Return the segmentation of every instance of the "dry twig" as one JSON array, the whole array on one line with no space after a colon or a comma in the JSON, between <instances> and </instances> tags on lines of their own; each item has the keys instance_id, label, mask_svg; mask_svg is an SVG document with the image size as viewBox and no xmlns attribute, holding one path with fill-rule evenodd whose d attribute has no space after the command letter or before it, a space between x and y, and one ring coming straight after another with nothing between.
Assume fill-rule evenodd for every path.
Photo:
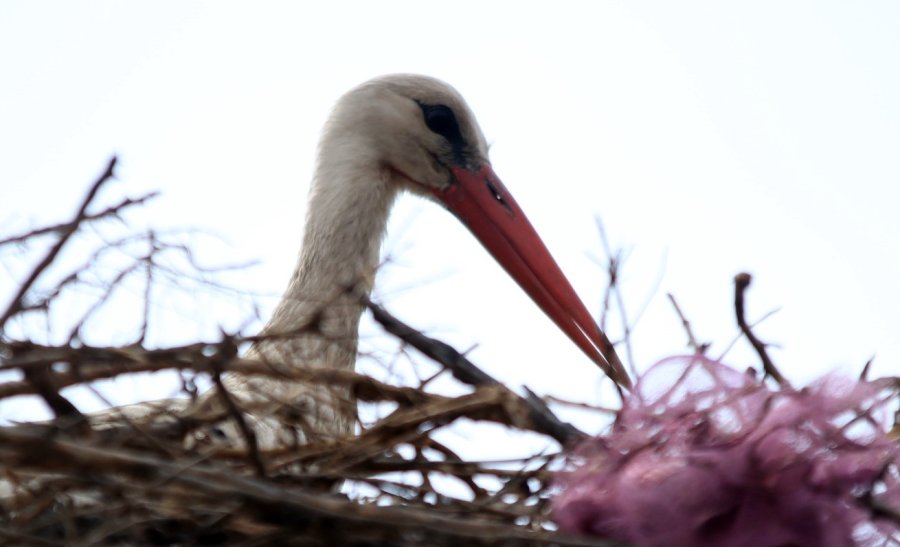
<instances>
[{"instance_id":1,"label":"dry twig","mask_svg":"<svg viewBox=\"0 0 900 547\"><path fill-rule=\"evenodd\" d=\"M688 338L688 346L697 354L703 355L709 347L709 343L699 343L694 335L691 325L681 309L673 294L667 292L667 296L680 320Z\"/></svg>"},{"instance_id":2,"label":"dry twig","mask_svg":"<svg viewBox=\"0 0 900 547\"><path fill-rule=\"evenodd\" d=\"M446 367L458 380L473 386L502 386L501 383L476 366L463 355L447 344L426 336L407 325L371 301L365 301L376 321L392 334ZM525 405L529 410L529 416L536 430L549 435L564 446L587 436L571 424L559 420L539 397L526 387ZM504 385L503 390L509 391Z\"/></svg>"},{"instance_id":3,"label":"dry twig","mask_svg":"<svg viewBox=\"0 0 900 547\"><path fill-rule=\"evenodd\" d=\"M761 359L765 374L771 377L782 386L787 387L791 387L786 378L781 374L769 356L766 348L766 344L759 340L752 331L751 327L746 320L745 316L744 295L752 280L752 276L748 273L739 273L735 278L735 308L737 323L743 333L754 348Z\"/></svg>"},{"instance_id":4,"label":"dry twig","mask_svg":"<svg viewBox=\"0 0 900 547\"><path fill-rule=\"evenodd\" d=\"M59 234L59 239L33 269L22 283L6 309L0 317L0 333L3 329L8 320L22 309L25 296L41 274L47 269L82 223L87 217L86 210L93 201L102 185L112 178L117 158L113 156L102 174L92 185L79 207L73 220L65 224L54 227ZM40 233L46 233L46 230L41 230Z\"/></svg>"}]
</instances>

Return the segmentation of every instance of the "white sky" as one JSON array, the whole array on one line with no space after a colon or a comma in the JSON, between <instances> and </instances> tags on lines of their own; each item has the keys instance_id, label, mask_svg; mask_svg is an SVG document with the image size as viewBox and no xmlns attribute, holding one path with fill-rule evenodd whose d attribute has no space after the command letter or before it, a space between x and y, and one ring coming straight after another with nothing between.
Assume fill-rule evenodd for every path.
<instances>
[{"instance_id":1,"label":"white sky","mask_svg":"<svg viewBox=\"0 0 900 547\"><path fill-rule=\"evenodd\" d=\"M900 4L893 2L557 2L347 2L5 2L0 13L0 233L66 218L112 152L121 155L120 180L109 198L159 188L164 196L147 211L147 221L158 226L196 226L223 235L232 245L212 254L213 262L262 261L245 282L273 296L261 302L268 312L286 283L297 253L318 132L337 96L363 80L389 72L421 72L447 80L466 96L492 145L492 162L589 306L597 311L605 282L603 271L587 255L600 253L593 215L601 215L613 242L630 250L622 283L632 316L651 298L632 338L637 364L643 369L662 357L683 352L685 335L664 294L674 292L702 340L714 342L714 356L733 338L732 277L744 269L756 275L748 298L753 318L780 306L781 310L757 329L762 338L781 346L773 355L787 376L801 383L837 367L855 374L873 353L878 374L900 372L900 218L896 211L900 198ZM455 220L437 207L408 198L399 203L386 247L397 260L380 275L377 291L391 312L464 350L477 344L471 359L506 382L585 401L595 399L602 376L535 307ZM157 343L181 341L195 331L176 324L157 333ZM199 316L202 325L236 325L243 316ZM741 367L756 361L743 346L725 360ZM0 274L3 306L13 281L4 269Z\"/></svg>"}]
</instances>

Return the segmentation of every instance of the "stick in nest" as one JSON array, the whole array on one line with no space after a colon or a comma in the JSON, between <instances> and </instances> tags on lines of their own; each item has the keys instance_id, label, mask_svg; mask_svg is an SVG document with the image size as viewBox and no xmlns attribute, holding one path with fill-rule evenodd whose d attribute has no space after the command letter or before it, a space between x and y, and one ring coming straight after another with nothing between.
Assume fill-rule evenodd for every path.
<instances>
[{"instance_id":1,"label":"stick in nest","mask_svg":"<svg viewBox=\"0 0 900 547\"><path fill-rule=\"evenodd\" d=\"M747 273L740 273L735 276L735 308L737 323L743 333L754 348L759 356L762 362L765 374L771 377L782 386L790 388L790 384L787 380L780 372L768 354L765 344L753 333L750 324L746 321L745 314L744 295L752 280L751 274Z\"/></svg>"}]
</instances>

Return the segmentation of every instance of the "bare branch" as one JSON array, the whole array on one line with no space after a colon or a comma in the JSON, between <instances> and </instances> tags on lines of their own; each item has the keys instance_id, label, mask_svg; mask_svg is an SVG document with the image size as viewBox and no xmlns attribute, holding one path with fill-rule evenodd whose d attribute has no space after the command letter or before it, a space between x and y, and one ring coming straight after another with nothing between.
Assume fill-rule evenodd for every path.
<instances>
[{"instance_id":1,"label":"bare branch","mask_svg":"<svg viewBox=\"0 0 900 547\"><path fill-rule=\"evenodd\" d=\"M267 476L266 467L261 457L255 431L249 426L243 412L234 401L222 380L221 374L225 364L237 355L237 347L232 344L227 346L226 351L217 354L215 359L211 360L213 371L213 380L217 389L216 393L232 420L236 423L247 446L249 459L257 474L261 477Z\"/></svg>"},{"instance_id":2,"label":"bare branch","mask_svg":"<svg viewBox=\"0 0 900 547\"><path fill-rule=\"evenodd\" d=\"M619 250L614 253L609 243L603 223L600 217L596 215L595 220L601 242L608 259L607 273L609 280L603 303L603 309L601 315L601 331L606 332L606 320L610 307L610 298L615 298L623 329L623 336L622 340L624 344L630 372L632 376L637 377L637 373L631 340L632 327L627 314L619 281L621 268L624 261L623 251ZM618 363L618 357L615 353L614 347L610 343L610 351ZM620 397L623 394L619 390Z\"/></svg>"},{"instance_id":3,"label":"bare branch","mask_svg":"<svg viewBox=\"0 0 900 547\"><path fill-rule=\"evenodd\" d=\"M708 343L699 344L694 335L690 323L684 314L672 293L667 293L667 296L680 320L688 338L688 346L697 354L703 355L709 347Z\"/></svg>"},{"instance_id":4,"label":"bare branch","mask_svg":"<svg viewBox=\"0 0 900 547\"><path fill-rule=\"evenodd\" d=\"M158 196L159 192L153 192L134 198L126 198L115 204L95 213L86 213L72 221L39 228L23 234L0 239L0 247L10 244L23 243L44 235L55 234L62 235L71 230L77 230L79 225L109 217L118 217L122 211L135 205L142 205Z\"/></svg>"},{"instance_id":5,"label":"bare branch","mask_svg":"<svg viewBox=\"0 0 900 547\"><path fill-rule=\"evenodd\" d=\"M24 370L25 379L41 397L54 414L56 419L67 424L76 423L82 425L86 425L85 417L70 401L61 395L53 381L50 371L51 363L38 367L31 367Z\"/></svg>"},{"instance_id":6,"label":"bare branch","mask_svg":"<svg viewBox=\"0 0 900 547\"><path fill-rule=\"evenodd\" d=\"M743 333L754 348L759 356L762 362L765 374L771 377L783 386L790 387L790 384L777 368L769 356L766 349L766 344L759 340L752 331L751 327L747 322L745 316L744 295L752 280L752 276L748 273L739 273L735 278L735 308L737 323Z\"/></svg>"},{"instance_id":7,"label":"bare branch","mask_svg":"<svg viewBox=\"0 0 900 547\"><path fill-rule=\"evenodd\" d=\"M435 339L428 337L404 323L379 306L366 299L365 304L371 311L375 320L389 332L447 368L458 380L473 386L493 386L502 384L479 368L449 345ZM572 425L557 418L544 403L529 390L525 401L530 411L530 417L536 429L552 437L564 446L587 436Z\"/></svg>"},{"instance_id":8,"label":"bare branch","mask_svg":"<svg viewBox=\"0 0 900 547\"><path fill-rule=\"evenodd\" d=\"M112 157L105 170L93 184L80 205L73 220L66 224L61 228L58 240L20 285L19 289L6 309L0 317L0 333L8 320L22 309L25 296L39 277L53 261L78 228L86 218L86 210L93 201L102 185L114 176L113 171L118 158Z\"/></svg>"}]
</instances>

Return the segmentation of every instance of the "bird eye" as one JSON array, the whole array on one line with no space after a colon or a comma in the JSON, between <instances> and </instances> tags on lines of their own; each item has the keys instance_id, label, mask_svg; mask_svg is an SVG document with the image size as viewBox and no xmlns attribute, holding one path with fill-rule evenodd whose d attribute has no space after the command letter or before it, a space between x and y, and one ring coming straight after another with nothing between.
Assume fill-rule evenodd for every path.
<instances>
[{"instance_id":1,"label":"bird eye","mask_svg":"<svg viewBox=\"0 0 900 547\"><path fill-rule=\"evenodd\" d=\"M446 105L439 104L437 105L420 105L422 109L426 126L432 131L444 137L452 144L457 144L462 142L462 137L457 120L452 110Z\"/></svg>"}]
</instances>

